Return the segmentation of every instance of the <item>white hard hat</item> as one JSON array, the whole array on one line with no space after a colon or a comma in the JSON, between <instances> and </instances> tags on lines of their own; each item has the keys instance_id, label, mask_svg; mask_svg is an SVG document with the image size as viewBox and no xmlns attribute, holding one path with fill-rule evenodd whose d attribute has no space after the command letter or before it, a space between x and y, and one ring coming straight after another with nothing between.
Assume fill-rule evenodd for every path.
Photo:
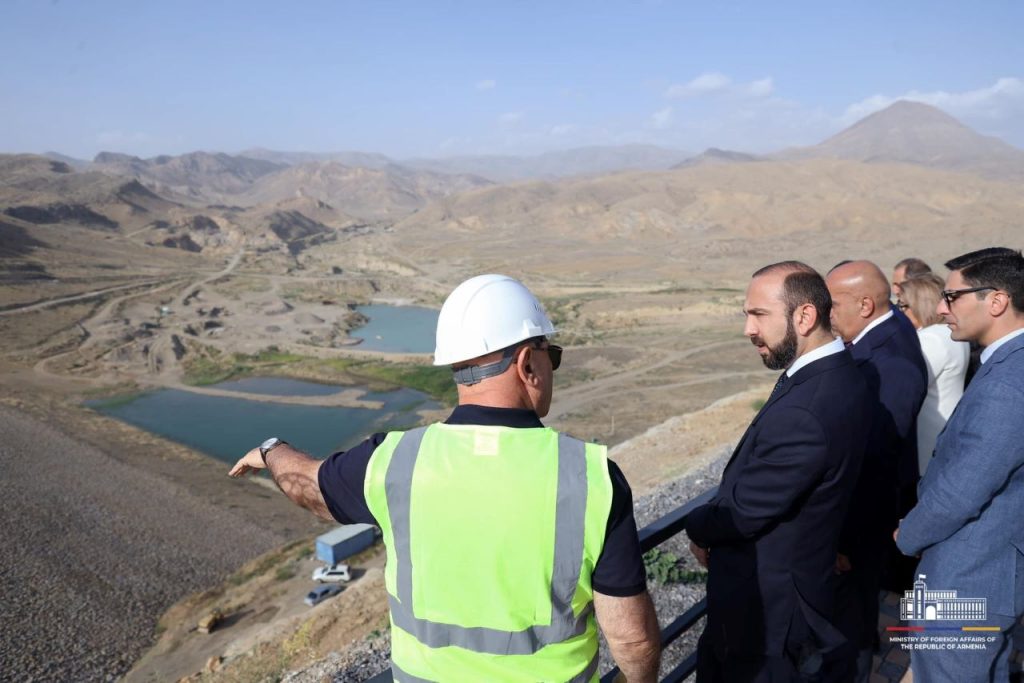
<instances>
[{"instance_id":1,"label":"white hard hat","mask_svg":"<svg viewBox=\"0 0 1024 683\"><path fill-rule=\"evenodd\" d=\"M557 331L535 296L520 282L510 277L496 274L488 274L471 278L458 286L448 297L442 307L437 324L434 366L450 365L473 359L505 348L534 337L550 335Z\"/></svg>"}]
</instances>

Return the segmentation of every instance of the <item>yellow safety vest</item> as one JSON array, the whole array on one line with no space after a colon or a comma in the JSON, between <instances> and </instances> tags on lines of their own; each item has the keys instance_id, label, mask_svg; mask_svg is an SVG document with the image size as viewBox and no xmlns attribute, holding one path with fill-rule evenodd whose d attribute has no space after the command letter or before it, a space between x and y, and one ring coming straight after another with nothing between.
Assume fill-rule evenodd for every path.
<instances>
[{"instance_id":1,"label":"yellow safety vest","mask_svg":"<svg viewBox=\"0 0 1024 683\"><path fill-rule=\"evenodd\" d=\"M586 443L550 429L436 424L407 432L391 432L370 458L363 488L369 509L381 526L387 551L386 584L391 610L393 676L402 683L425 681L597 681L598 631L593 617L591 575L603 547L612 498L605 446Z\"/></svg>"}]
</instances>

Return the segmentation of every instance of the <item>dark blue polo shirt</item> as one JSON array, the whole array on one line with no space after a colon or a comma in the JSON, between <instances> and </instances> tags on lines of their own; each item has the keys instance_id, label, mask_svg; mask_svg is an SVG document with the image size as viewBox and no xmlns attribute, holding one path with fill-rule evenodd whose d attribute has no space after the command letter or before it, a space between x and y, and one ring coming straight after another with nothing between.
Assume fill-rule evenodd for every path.
<instances>
[{"instance_id":1,"label":"dark blue polo shirt","mask_svg":"<svg viewBox=\"0 0 1024 683\"><path fill-rule=\"evenodd\" d=\"M592 587L604 595L623 597L639 594L646 589L646 575L641 556L630 487L618 466L609 460L609 472L613 493L604 546L592 575ZM364 494L364 480L370 456L386 437L386 433L377 433L350 450L336 453L327 458L319 470L319 486L331 514L342 524L367 523L379 525L370 512ZM532 410L463 405L456 408L445 422L449 424L497 426L516 428L540 428L544 426Z\"/></svg>"}]
</instances>

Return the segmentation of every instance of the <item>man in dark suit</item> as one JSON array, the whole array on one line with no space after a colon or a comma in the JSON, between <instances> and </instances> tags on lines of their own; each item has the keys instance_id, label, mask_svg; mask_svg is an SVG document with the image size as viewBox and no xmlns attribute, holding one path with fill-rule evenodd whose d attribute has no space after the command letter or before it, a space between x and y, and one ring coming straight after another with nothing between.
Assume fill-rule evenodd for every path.
<instances>
[{"instance_id":1,"label":"man in dark suit","mask_svg":"<svg viewBox=\"0 0 1024 683\"><path fill-rule=\"evenodd\" d=\"M768 266L755 273L745 296L746 333L769 369L785 370L768 400L744 434L724 472L717 496L687 516L685 524L695 556L709 568L707 622L698 647L698 682L815 681L844 639L833 625L834 567L839 533L862 460L871 412L868 384L841 343L833 338L829 320L831 303L824 279L807 265L791 261Z\"/></svg>"},{"instance_id":2,"label":"man in dark suit","mask_svg":"<svg viewBox=\"0 0 1024 683\"><path fill-rule=\"evenodd\" d=\"M916 420L927 391L927 371L916 330L890 306L890 286L883 272L870 261L852 261L834 268L826 277L833 304L832 328L850 347L851 354L867 380L876 405L863 466L844 527L836 566L840 576L837 610L840 628L852 645L844 654L850 669L836 679L867 681L877 632L879 590L889 559L899 557L891 537L893 523L914 504L914 491L918 477L916 433ZM913 567L894 568L894 572L913 572Z\"/></svg>"}]
</instances>

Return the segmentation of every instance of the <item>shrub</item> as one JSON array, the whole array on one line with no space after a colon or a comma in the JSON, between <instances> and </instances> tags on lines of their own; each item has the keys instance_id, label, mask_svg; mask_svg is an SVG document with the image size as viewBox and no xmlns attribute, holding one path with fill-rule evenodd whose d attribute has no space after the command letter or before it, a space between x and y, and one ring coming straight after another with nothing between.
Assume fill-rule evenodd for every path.
<instances>
[{"instance_id":1,"label":"shrub","mask_svg":"<svg viewBox=\"0 0 1024 683\"><path fill-rule=\"evenodd\" d=\"M655 582L663 585L676 583L693 584L706 582L707 572L688 570L683 566L680 560L675 554L655 548L644 554L643 558L648 577Z\"/></svg>"}]
</instances>

